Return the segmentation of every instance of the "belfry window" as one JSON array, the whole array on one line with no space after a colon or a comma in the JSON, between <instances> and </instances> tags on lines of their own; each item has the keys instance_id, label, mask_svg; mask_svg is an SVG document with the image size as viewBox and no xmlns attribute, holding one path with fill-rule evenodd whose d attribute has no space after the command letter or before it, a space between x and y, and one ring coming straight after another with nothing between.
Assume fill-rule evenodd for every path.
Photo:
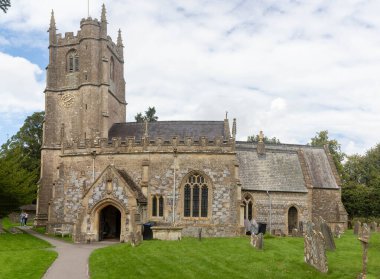
<instances>
[{"instance_id":1,"label":"belfry window","mask_svg":"<svg viewBox=\"0 0 380 279\"><path fill-rule=\"evenodd\" d=\"M183 191L184 191L183 200L183 213L184 217L207 217L209 212L208 211L209 200L208 202L209 194L209 187L205 179L202 175L197 173L192 173L187 179L185 183Z\"/></svg>"},{"instance_id":2,"label":"belfry window","mask_svg":"<svg viewBox=\"0 0 380 279\"><path fill-rule=\"evenodd\" d=\"M70 72L78 72L79 70L79 57L76 51L74 50L70 50L67 56L67 71Z\"/></svg>"},{"instance_id":3,"label":"belfry window","mask_svg":"<svg viewBox=\"0 0 380 279\"><path fill-rule=\"evenodd\" d=\"M112 56L110 59L110 79L113 80L114 80L114 60Z\"/></svg>"},{"instance_id":4,"label":"belfry window","mask_svg":"<svg viewBox=\"0 0 380 279\"><path fill-rule=\"evenodd\" d=\"M162 196L160 196L154 195L156 196L152 196L152 216L155 217L163 217L164 205L164 200Z\"/></svg>"}]
</instances>

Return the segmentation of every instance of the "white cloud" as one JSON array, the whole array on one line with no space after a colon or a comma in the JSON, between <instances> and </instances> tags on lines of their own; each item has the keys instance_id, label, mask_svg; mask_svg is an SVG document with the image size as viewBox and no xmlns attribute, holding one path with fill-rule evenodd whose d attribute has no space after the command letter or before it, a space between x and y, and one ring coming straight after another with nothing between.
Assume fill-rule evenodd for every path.
<instances>
[{"instance_id":1,"label":"white cloud","mask_svg":"<svg viewBox=\"0 0 380 279\"><path fill-rule=\"evenodd\" d=\"M1 83L0 98L1 100L0 113L19 112L43 110L43 93L44 83L38 81L43 72L39 67L24 58L11 56L0 52L0 69Z\"/></svg>"},{"instance_id":2,"label":"white cloud","mask_svg":"<svg viewBox=\"0 0 380 279\"><path fill-rule=\"evenodd\" d=\"M305 143L318 131L328 129L331 136L339 139L345 152L362 152L379 142L380 120L380 84L378 77L380 62L380 18L377 13L380 9L380 1L343 0L333 1L200 1L158 1L152 0L138 1L106 0L109 34L115 39L118 28L122 28L125 47L125 76L127 84L127 120L132 121L137 112L146 110L147 106L155 106L160 119L222 119L226 110L238 120L238 138L242 139L263 129L266 135L279 138L282 142ZM47 47L47 34L51 8L54 8L58 32L76 32L79 28L79 20L87 14L86 1L68 1L49 0L33 1L14 1L8 13L0 18L0 25L7 27L14 37L11 41L0 33L0 46L2 37L12 44L43 46ZM34 77L39 72L30 65L21 72L28 73L24 83L30 82L29 88L42 88ZM90 15L99 18L102 1L91 1ZM20 104L21 95L11 93L7 108Z\"/></svg>"}]
</instances>

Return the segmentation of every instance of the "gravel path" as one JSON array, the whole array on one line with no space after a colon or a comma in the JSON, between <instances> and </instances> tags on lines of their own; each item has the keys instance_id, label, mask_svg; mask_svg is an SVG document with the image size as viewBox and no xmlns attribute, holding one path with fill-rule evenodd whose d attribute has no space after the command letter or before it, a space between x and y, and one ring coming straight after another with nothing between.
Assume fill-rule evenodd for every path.
<instances>
[{"instance_id":1,"label":"gravel path","mask_svg":"<svg viewBox=\"0 0 380 279\"><path fill-rule=\"evenodd\" d=\"M36 237L44 240L52 244L54 247L53 249L58 252L58 257L49 268L43 277L43 279L82 279L89 278L89 274L88 263L89 257L92 251L98 248L105 247L116 243L114 242L99 242L88 244L73 244L40 234L26 227L21 227L21 229L30 234Z\"/></svg>"}]
</instances>

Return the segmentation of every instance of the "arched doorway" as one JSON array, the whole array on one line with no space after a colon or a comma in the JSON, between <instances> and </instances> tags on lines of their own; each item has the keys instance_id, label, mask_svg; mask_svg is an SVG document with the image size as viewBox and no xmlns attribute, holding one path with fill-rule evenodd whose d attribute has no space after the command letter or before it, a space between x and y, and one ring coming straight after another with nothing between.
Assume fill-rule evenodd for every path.
<instances>
[{"instance_id":1,"label":"arched doorway","mask_svg":"<svg viewBox=\"0 0 380 279\"><path fill-rule=\"evenodd\" d=\"M121 214L119 210L115 207L111 205L108 205L101 210L99 214L99 240L110 239L120 240L121 224Z\"/></svg>"},{"instance_id":2,"label":"arched doorway","mask_svg":"<svg viewBox=\"0 0 380 279\"><path fill-rule=\"evenodd\" d=\"M288 213L288 234L291 234L293 229L296 228L297 228L298 220L298 212L296 207L293 206L289 208Z\"/></svg>"}]
</instances>

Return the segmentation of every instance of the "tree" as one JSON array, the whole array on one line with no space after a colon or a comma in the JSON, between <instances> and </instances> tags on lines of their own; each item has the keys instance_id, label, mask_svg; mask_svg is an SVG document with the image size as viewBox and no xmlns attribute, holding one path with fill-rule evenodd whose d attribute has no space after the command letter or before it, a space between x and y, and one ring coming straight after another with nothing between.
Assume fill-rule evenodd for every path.
<instances>
[{"instance_id":1,"label":"tree","mask_svg":"<svg viewBox=\"0 0 380 279\"><path fill-rule=\"evenodd\" d=\"M343 166L342 163L343 161L346 156L341 150L341 146L336 139L329 139L328 133L327 129L323 131L317 132L315 137L311 138L311 142L310 145L312 146L316 146L323 147L326 145L328 146L330 154L332 155L334 163L341 178L343 178L344 174Z\"/></svg>"},{"instance_id":2,"label":"tree","mask_svg":"<svg viewBox=\"0 0 380 279\"><path fill-rule=\"evenodd\" d=\"M267 144L280 144L280 140L275 137L271 138L269 138L266 136L264 136L263 141ZM260 136L259 134L255 135L249 136L248 135L247 142L253 142L255 143L259 142Z\"/></svg>"},{"instance_id":3,"label":"tree","mask_svg":"<svg viewBox=\"0 0 380 279\"><path fill-rule=\"evenodd\" d=\"M137 113L135 117L136 122L143 122L147 121L150 122L154 122L158 120L158 116L154 115L156 114L156 110L154 106L152 107L148 107L148 109L149 110L145 111L145 115L143 117L142 113Z\"/></svg>"},{"instance_id":4,"label":"tree","mask_svg":"<svg viewBox=\"0 0 380 279\"><path fill-rule=\"evenodd\" d=\"M42 142L42 128L44 117L44 112L36 112L26 118L25 122L18 132L1 147L0 152L0 214L3 215L11 210L17 209L21 205L29 203L35 200L36 196L37 184L39 178L40 168L40 150Z\"/></svg>"},{"instance_id":5,"label":"tree","mask_svg":"<svg viewBox=\"0 0 380 279\"><path fill-rule=\"evenodd\" d=\"M8 9L11 5L10 0L0 0L0 9L5 13L6 13Z\"/></svg>"}]
</instances>

